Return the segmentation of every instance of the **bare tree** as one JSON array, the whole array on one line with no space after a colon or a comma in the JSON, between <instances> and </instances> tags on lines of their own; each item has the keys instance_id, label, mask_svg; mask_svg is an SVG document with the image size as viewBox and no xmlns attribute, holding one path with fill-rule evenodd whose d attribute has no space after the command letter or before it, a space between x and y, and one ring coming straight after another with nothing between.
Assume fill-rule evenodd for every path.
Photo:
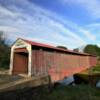
<instances>
[{"instance_id":1,"label":"bare tree","mask_svg":"<svg viewBox=\"0 0 100 100\"><path fill-rule=\"evenodd\" d=\"M5 44L6 39L5 35L3 31L0 31L0 44Z\"/></svg>"},{"instance_id":2,"label":"bare tree","mask_svg":"<svg viewBox=\"0 0 100 100\"><path fill-rule=\"evenodd\" d=\"M0 67L4 68L8 68L9 66L9 62L10 52L10 48L7 42L6 43L7 39L6 36L3 31L0 31Z\"/></svg>"}]
</instances>

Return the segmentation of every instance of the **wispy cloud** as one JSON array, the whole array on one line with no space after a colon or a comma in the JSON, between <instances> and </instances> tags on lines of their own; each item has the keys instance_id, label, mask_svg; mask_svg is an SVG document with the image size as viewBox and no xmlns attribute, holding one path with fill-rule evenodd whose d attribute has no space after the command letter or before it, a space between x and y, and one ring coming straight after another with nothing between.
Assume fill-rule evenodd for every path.
<instances>
[{"instance_id":1,"label":"wispy cloud","mask_svg":"<svg viewBox=\"0 0 100 100\"><path fill-rule=\"evenodd\" d=\"M67 21L67 25L73 29L78 33L83 34L86 38L87 39L94 41L96 40L96 35L93 34L88 28L84 27L82 27L76 24L77 23L72 23L71 21ZM73 28L73 26L74 26L74 27Z\"/></svg>"},{"instance_id":2,"label":"wispy cloud","mask_svg":"<svg viewBox=\"0 0 100 100\"><path fill-rule=\"evenodd\" d=\"M84 27L88 29L96 35L96 40L99 40L100 42L100 23L94 22L96 23L89 24Z\"/></svg>"},{"instance_id":3,"label":"wispy cloud","mask_svg":"<svg viewBox=\"0 0 100 100\"><path fill-rule=\"evenodd\" d=\"M98 0L59 0L64 4L76 4L82 7L88 11L88 13L92 15L91 17L96 18L100 18L100 1Z\"/></svg>"},{"instance_id":4,"label":"wispy cloud","mask_svg":"<svg viewBox=\"0 0 100 100\"><path fill-rule=\"evenodd\" d=\"M12 33L17 32L19 32L18 29L8 26L0 26L0 31L3 31L8 33L8 32Z\"/></svg>"},{"instance_id":5,"label":"wispy cloud","mask_svg":"<svg viewBox=\"0 0 100 100\"><path fill-rule=\"evenodd\" d=\"M45 42L50 44L50 43L58 45L64 45L69 47L72 48L83 45L87 43L78 33L81 33L85 35L86 37L87 38L91 40L95 40L96 37L87 30L84 29L78 25L69 21L66 18L66 23L63 22L65 22L63 19L59 18L57 14L49 11L40 7L35 4L31 3L27 0L6 0L7 3L3 6L0 5L0 25L0 30L6 31L5 32L10 34L10 36L13 36L9 38L15 37L12 39L18 38L16 37L21 37L33 40ZM77 30L78 31L74 32L68 28L66 26L66 25ZM10 1L10 3L8 2ZM63 24L67 24L65 25Z\"/></svg>"}]
</instances>

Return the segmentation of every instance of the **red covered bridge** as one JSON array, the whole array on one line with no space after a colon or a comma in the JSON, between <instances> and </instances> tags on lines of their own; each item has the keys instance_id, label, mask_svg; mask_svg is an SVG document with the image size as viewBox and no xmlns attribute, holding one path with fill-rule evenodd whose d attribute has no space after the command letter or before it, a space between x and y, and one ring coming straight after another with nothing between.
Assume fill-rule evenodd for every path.
<instances>
[{"instance_id":1,"label":"red covered bridge","mask_svg":"<svg viewBox=\"0 0 100 100\"><path fill-rule=\"evenodd\" d=\"M11 52L10 69L10 74L27 74L29 76L46 75L50 75L50 79L51 77L52 81L56 81L64 79L64 77L67 77L76 73L80 72L89 68L96 65L97 61L97 60L96 56L91 55L86 53L80 53L69 50L66 50L62 49L47 45L22 39L18 38L20 39L15 40L17 41L12 45Z\"/></svg>"}]
</instances>

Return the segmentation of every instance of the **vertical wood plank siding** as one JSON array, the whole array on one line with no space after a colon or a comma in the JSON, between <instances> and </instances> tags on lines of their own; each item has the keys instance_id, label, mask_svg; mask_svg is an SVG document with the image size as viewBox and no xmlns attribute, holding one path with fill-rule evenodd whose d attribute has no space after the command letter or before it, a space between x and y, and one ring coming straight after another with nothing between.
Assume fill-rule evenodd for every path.
<instances>
[{"instance_id":1,"label":"vertical wood plank siding","mask_svg":"<svg viewBox=\"0 0 100 100\"><path fill-rule=\"evenodd\" d=\"M33 49L32 54L32 71L33 71L32 73L36 75L45 74L49 74L51 77L52 81L56 81L64 78L65 77L69 76L75 73L77 73L86 69L96 64L96 57L92 57L84 55L68 54L60 52L55 51L51 51L41 50L43 49L37 50Z\"/></svg>"},{"instance_id":2,"label":"vertical wood plank siding","mask_svg":"<svg viewBox=\"0 0 100 100\"><path fill-rule=\"evenodd\" d=\"M13 67L14 65L13 70L13 74L19 74L24 73L24 74L28 73L28 66L27 68L28 64L28 56L27 55L23 55L15 53L14 54L14 63Z\"/></svg>"},{"instance_id":3,"label":"vertical wood plank siding","mask_svg":"<svg viewBox=\"0 0 100 100\"><path fill-rule=\"evenodd\" d=\"M90 62L91 67L92 66L95 66L97 62L97 58L95 57L90 56L89 58Z\"/></svg>"}]
</instances>

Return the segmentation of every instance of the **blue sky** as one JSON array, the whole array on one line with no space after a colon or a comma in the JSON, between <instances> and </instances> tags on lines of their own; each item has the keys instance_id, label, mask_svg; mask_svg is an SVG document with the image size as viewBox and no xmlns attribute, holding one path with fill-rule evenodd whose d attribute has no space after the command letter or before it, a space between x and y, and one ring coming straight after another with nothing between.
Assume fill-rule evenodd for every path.
<instances>
[{"instance_id":1,"label":"blue sky","mask_svg":"<svg viewBox=\"0 0 100 100\"><path fill-rule=\"evenodd\" d=\"M100 46L100 0L0 0L0 30L5 32L6 35L7 33L7 37L12 41L14 41L19 37L48 44L54 45L54 46L58 45L62 45L67 47L70 49L77 48L75 47L80 47L87 44L98 44L96 45Z\"/></svg>"}]
</instances>

